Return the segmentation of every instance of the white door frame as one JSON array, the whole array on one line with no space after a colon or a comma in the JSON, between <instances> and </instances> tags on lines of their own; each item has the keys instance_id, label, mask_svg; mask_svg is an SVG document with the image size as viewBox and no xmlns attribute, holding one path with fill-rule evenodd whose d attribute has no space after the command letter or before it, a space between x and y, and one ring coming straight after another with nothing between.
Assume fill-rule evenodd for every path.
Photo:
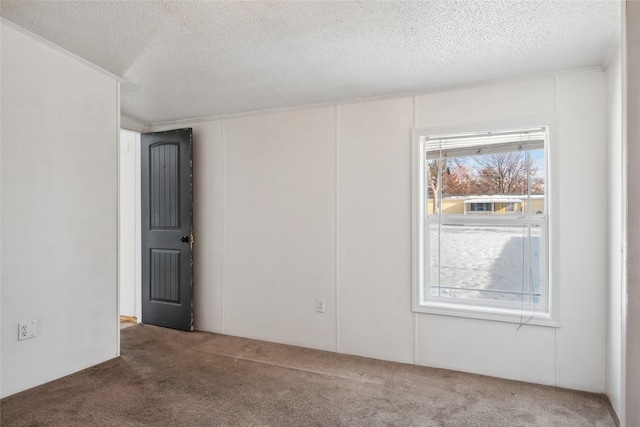
<instances>
[{"instance_id":1,"label":"white door frame","mask_svg":"<svg viewBox=\"0 0 640 427\"><path fill-rule=\"evenodd\" d=\"M139 323L141 319L141 264L140 260L141 240L140 231L141 221L140 214L141 210L140 201L140 133L132 131L121 129L120 134L119 159L119 207L118 211L119 231L118 263L119 291L119 314L126 316L134 316Z\"/></svg>"}]
</instances>

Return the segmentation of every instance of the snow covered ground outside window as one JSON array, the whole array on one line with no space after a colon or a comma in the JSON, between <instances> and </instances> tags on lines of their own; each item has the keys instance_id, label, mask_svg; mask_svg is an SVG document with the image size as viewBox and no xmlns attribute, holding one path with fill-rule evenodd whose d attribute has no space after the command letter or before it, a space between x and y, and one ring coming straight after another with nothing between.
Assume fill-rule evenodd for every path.
<instances>
[{"instance_id":1,"label":"snow covered ground outside window","mask_svg":"<svg viewBox=\"0 0 640 427\"><path fill-rule=\"evenodd\" d=\"M538 226L514 225L491 225L487 226L471 225L441 225L433 223L429 226L428 283L432 297L481 300L485 302L496 301L511 303L518 307L522 304L540 303L541 263L540 247L542 228Z\"/></svg>"}]
</instances>

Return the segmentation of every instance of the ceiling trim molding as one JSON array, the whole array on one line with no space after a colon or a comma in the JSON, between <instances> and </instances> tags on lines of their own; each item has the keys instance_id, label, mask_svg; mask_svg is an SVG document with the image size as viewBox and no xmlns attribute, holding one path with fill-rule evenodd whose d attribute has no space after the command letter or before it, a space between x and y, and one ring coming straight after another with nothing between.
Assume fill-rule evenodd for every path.
<instances>
[{"instance_id":1,"label":"ceiling trim molding","mask_svg":"<svg viewBox=\"0 0 640 427\"><path fill-rule=\"evenodd\" d=\"M37 41L70 58L112 79L117 82L121 83L125 81L123 78L116 75L90 62L75 54L70 52L59 46L25 29L1 16L0 19L0 23L9 27Z\"/></svg>"},{"instance_id":2,"label":"ceiling trim molding","mask_svg":"<svg viewBox=\"0 0 640 427\"><path fill-rule=\"evenodd\" d=\"M479 82L446 86L415 92L408 92L368 97L313 104L309 104L296 106L220 115L186 119L152 122L147 124L152 128L162 126L183 126L181 125L221 120L261 115L266 114L279 113L311 109L378 101L401 98L456 91L497 85L501 84L521 82L540 79L562 77L573 75L605 71L603 66L595 66L591 67L583 68L525 76L501 79L495 79Z\"/></svg>"},{"instance_id":3,"label":"ceiling trim molding","mask_svg":"<svg viewBox=\"0 0 640 427\"><path fill-rule=\"evenodd\" d=\"M133 121L137 122L137 123L146 127L149 127L151 124L141 119L134 115L127 113L121 111L121 116Z\"/></svg>"}]
</instances>

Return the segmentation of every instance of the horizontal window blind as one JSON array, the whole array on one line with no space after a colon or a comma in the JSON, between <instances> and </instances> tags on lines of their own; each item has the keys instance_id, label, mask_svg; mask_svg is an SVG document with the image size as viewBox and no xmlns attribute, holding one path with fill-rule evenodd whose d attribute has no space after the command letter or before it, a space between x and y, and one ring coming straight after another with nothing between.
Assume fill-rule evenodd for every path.
<instances>
[{"instance_id":1,"label":"horizontal window blind","mask_svg":"<svg viewBox=\"0 0 640 427\"><path fill-rule=\"evenodd\" d=\"M546 138L547 128L535 128L517 131L493 132L465 134L434 136L425 137L426 147L425 145L427 159L468 156L483 154L488 154L522 150L543 149Z\"/></svg>"}]
</instances>

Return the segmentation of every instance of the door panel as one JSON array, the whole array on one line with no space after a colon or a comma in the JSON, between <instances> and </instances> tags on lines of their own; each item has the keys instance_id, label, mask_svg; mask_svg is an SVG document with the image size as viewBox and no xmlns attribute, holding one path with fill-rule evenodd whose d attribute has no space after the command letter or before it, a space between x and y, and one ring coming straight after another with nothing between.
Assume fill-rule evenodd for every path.
<instances>
[{"instance_id":1,"label":"door panel","mask_svg":"<svg viewBox=\"0 0 640 427\"><path fill-rule=\"evenodd\" d=\"M179 143L172 143L161 142L150 145L149 149L149 173L151 197L150 199L153 206L151 218L151 228L156 230L167 229L174 229L180 227L180 216L179 207L180 195L178 191L180 167L179 156Z\"/></svg>"},{"instance_id":2,"label":"door panel","mask_svg":"<svg viewBox=\"0 0 640 427\"><path fill-rule=\"evenodd\" d=\"M141 214L142 236L142 322L155 325L190 331L193 330L192 231L192 136L191 129L180 130L143 134L141 138L141 179L142 185L141 198L142 210Z\"/></svg>"}]
</instances>

